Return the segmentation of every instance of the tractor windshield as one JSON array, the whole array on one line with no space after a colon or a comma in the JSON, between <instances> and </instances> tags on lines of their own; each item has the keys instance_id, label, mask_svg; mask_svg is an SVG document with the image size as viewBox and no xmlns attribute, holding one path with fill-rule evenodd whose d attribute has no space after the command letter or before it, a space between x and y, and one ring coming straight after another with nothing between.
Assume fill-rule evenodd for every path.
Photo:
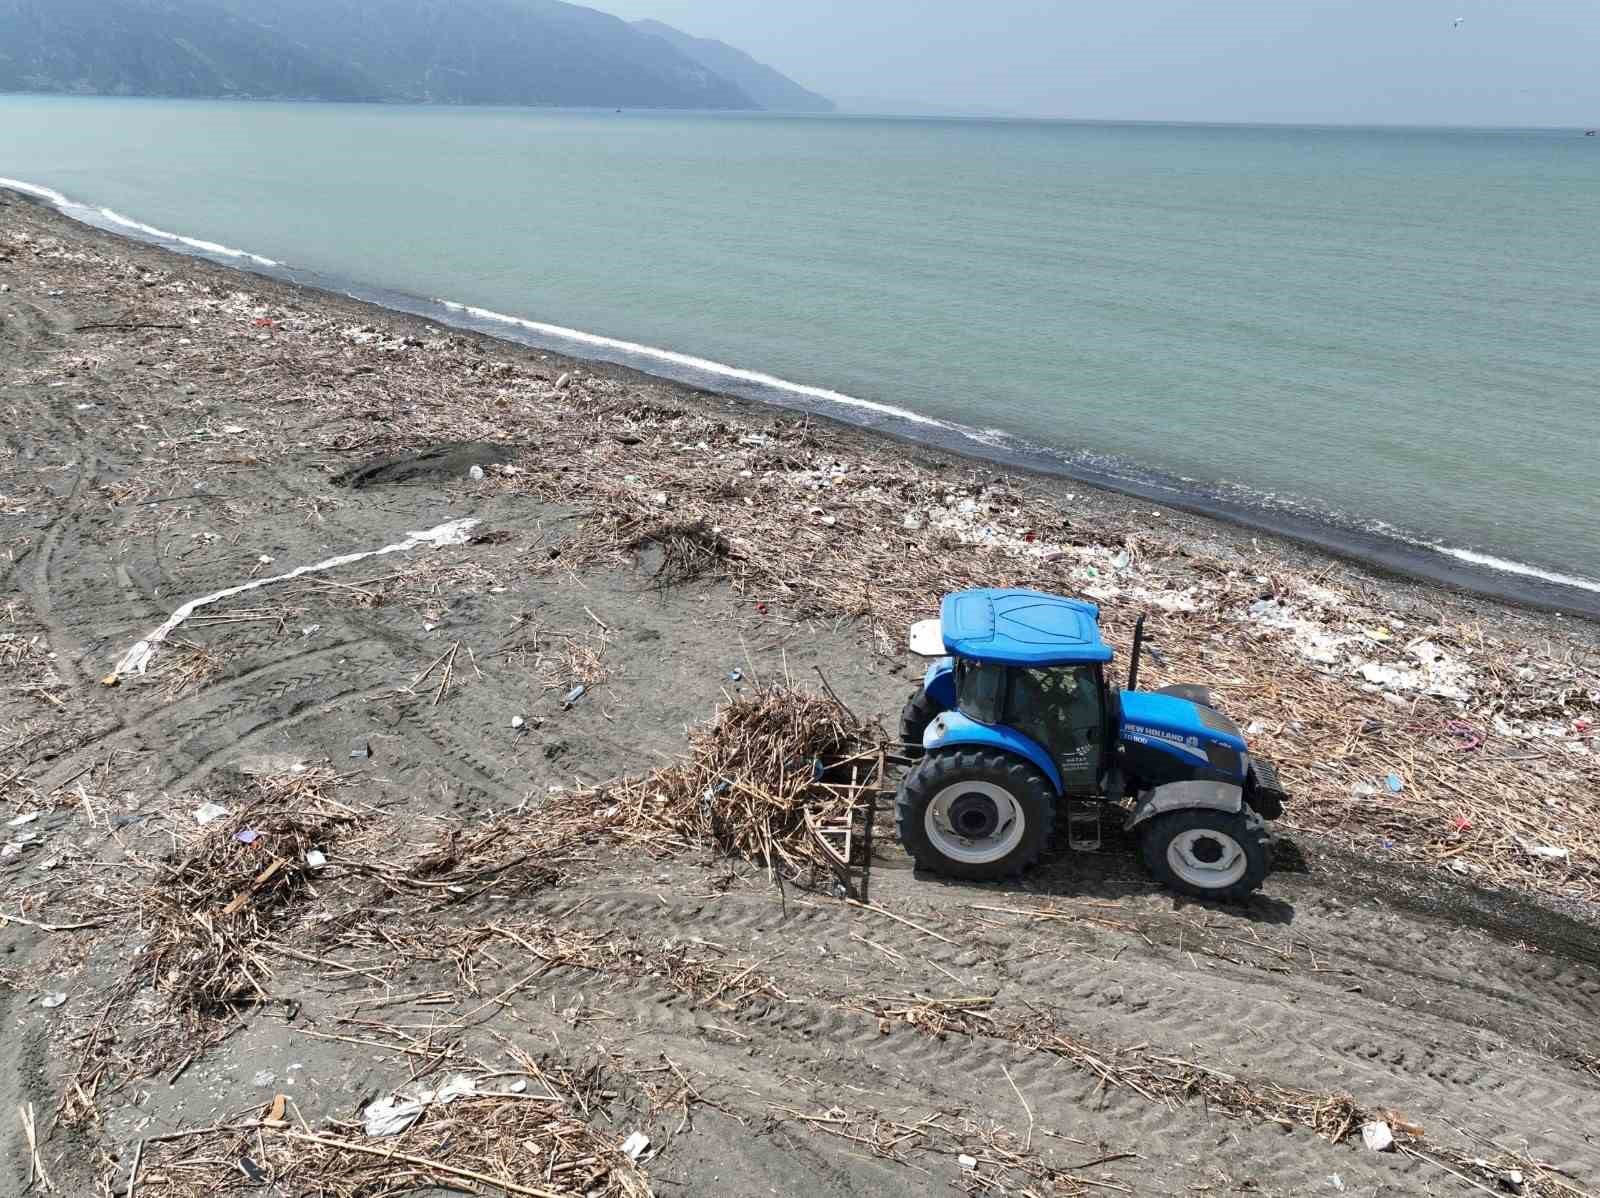
<instances>
[{"instance_id":1,"label":"tractor windshield","mask_svg":"<svg viewBox=\"0 0 1600 1198\"><path fill-rule=\"evenodd\" d=\"M996 725L1001 724L1007 671L1004 667L960 657L957 661L956 673L958 710L965 716L983 724Z\"/></svg>"},{"instance_id":2,"label":"tractor windshield","mask_svg":"<svg viewBox=\"0 0 1600 1198\"><path fill-rule=\"evenodd\" d=\"M1023 732L1048 751L1060 770L1067 790L1081 789L1092 790L1097 786L1102 747L1104 714L1100 674L1096 666L1068 666L1013 670L1005 722Z\"/></svg>"}]
</instances>

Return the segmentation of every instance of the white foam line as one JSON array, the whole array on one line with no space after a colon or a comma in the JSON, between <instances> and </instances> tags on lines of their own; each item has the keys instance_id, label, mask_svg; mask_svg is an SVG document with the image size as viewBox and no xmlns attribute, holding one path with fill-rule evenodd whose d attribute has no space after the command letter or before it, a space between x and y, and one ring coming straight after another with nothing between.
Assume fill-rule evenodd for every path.
<instances>
[{"instance_id":1,"label":"white foam line","mask_svg":"<svg viewBox=\"0 0 1600 1198\"><path fill-rule=\"evenodd\" d=\"M257 579L189 601L172 613L164 624L131 648L123 657L105 681L110 685L126 674L144 674L158 646L197 609L236 595L310 574L329 570L373 557L408 551L424 545L435 547L466 543L468 531L478 523L477 519L467 518L448 522L425 531L408 533L406 540L374 550L342 555L315 564L299 567L285 574Z\"/></svg>"},{"instance_id":2,"label":"white foam line","mask_svg":"<svg viewBox=\"0 0 1600 1198\"><path fill-rule=\"evenodd\" d=\"M448 300L435 300L445 308L486 321L506 324L585 345L615 350L671 363L716 376L750 383L868 411L910 422L975 437L976 431L961 425L937 419L895 406L852 396L831 390L792 382L779 377L677 352L513 316Z\"/></svg>"},{"instance_id":3,"label":"white foam line","mask_svg":"<svg viewBox=\"0 0 1600 1198\"><path fill-rule=\"evenodd\" d=\"M175 242L203 252L235 259L246 259L264 266L277 266L281 264L269 258L216 243L169 232L124 216L111 209L102 207L97 210L107 221L157 239Z\"/></svg>"},{"instance_id":4,"label":"white foam line","mask_svg":"<svg viewBox=\"0 0 1600 1198\"><path fill-rule=\"evenodd\" d=\"M1600 582L1548 570L1474 551L1443 546L1432 546L1438 552L1472 564L1483 566L1498 571L1537 579L1577 589L1600 593Z\"/></svg>"},{"instance_id":5,"label":"white foam line","mask_svg":"<svg viewBox=\"0 0 1600 1198\"><path fill-rule=\"evenodd\" d=\"M51 189L22 181L0 177L0 186L42 198L57 206L66 206L72 204L64 195Z\"/></svg>"},{"instance_id":6,"label":"white foam line","mask_svg":"<svg viewBox=\"0 0 1600 1198\"><path fill-rule=\"evenodd\" d=\"M0 177L0 186L42 198L66 214L102 227L109 223L144 235L149 238L179 244L204 253L236 260L247 260L263 266L273 267L283 265L272 259L221 244L169 232L127 217L110 208L95 207L72 200L56 190L22 181Z\"/></svg>"}]
</instances>

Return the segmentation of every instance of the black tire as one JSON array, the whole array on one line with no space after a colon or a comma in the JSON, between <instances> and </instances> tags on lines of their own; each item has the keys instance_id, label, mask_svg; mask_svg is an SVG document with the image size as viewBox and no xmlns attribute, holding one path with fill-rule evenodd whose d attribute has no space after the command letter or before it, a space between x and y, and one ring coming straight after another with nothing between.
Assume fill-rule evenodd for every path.
<instances>
[{"instance_id":1,"label":"black tire","mask_svg":"<svg viewBox=\"0 0 1600 1198\"><path fill-rule=\"evenodd\" d=\"M944 710L928 696L924 688L919 686L906 703L901 716L899 729L903 755L914 760L923 756L923 736L929 724Z\"/></svg>"},{"instance_id":2,"label":"black tire","mask_svg":"<svg viewBox=\"0 0 1600 1198\"><path fill-rule=\"evenodd\" d=\"M941 875L975 881L995 880L1017 876L1039 859L1049 841L1054 820L1056 797L1052 785L1042 772L1023 759L1004 752L954 748L935 751L925 756L902 781L896 800L897 833L901 844L921 868ZM1017 843L1003 856L987 862L962 861L946 854L930 836L927 827L928 806L948 788L966 782L979 783L1002 788L1014 800L1023 825Z\"/></svg>"},{"instance_id":3,"label":"black tire","mask_svg":"<svg viewBox=\"0 0 1600 1198\"><path fill-rule=\"evenodd\" d=\"M1263 885L1270 869L1264 826L1246 814L1207 809L1185 809L1156 816L1141 829L1141 852L1146 865L1152 875L1170 889L1197 898L1225 901L1242 901ZM1169 847L1185 833L1210 831L1229 837L1242 849L1245 861L1243 872L1237 879L1215 886L1201 885L1179 873L1169 856Z\"/></svg>"}]
</instances>

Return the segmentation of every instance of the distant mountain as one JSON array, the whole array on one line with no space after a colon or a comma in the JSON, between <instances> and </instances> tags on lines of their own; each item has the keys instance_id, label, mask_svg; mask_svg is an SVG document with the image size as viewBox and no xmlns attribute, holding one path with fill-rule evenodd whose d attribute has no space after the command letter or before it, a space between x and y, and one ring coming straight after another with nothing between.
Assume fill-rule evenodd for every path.
<instances>
[{"instance_id":1,"label":"distant mountain","mask_svg":"<svg viewBox=\"0 0 1600 1198\"><path fill-rule=\"evenodd\" d=\"M193 97L231 95L268 96L311 96L339 101L377 97L370 84L357 74L247 20L238 19L200 0L0 0L0 90Z\"/></svg>"},{"instance_id":2,"label":"distant mountain","mask_svg":"<svg viewBox=\"0 0 1600 1198\"><path fill-rule=\"evenodd\" d=\"M782 112L834 112L836 106L831 100L807 89L776 70L758 61L746 53L718 40L695 37L655 20L640 20L633 23L635 28L660 38L709 70L734 83L764 109Z\"/></svg>"},{"instance_id":3,"label":"distant mountain","mask_svg":"<svg viewBox=\"0 0 1600 1198\"><path fill-rule=\"evenodd\" d=\"M551 0L0 0L0 90L132 95L409 101L438 103L749 109L763 107L745 88L666 40L597 10Z\"/></svg>"}]
</instances>

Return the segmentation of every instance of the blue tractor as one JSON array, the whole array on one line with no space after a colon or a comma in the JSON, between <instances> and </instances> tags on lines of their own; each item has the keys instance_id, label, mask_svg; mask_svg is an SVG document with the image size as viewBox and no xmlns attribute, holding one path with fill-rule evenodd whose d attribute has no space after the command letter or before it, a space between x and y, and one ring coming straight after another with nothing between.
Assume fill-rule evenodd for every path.
<instances>
[{"instance_id":1,"label":"blue tractor","mask_svg":"<svg viewBox=\"0 0 1600 1198\"><path fill-rule=\"evenodd\" d=\"M901 783L897 799L898 838L919 866L936 873L976 881L1014 876L1039 860L1061 815L1072 849L1098 849L1102 817L1115 811L1138 836L1149 871L1168 887L1199 898L1240 899L1261 887L1270 868L1264 821L1280 817L1286 797L1272 764L1251 756L1239 727L1214 707L1206 688L1186 684L1149 692L1136 689L1145 619L1136 628L1127 690L1116 689L1105 674L1114 653L1102 638L1095 604L1032 591L984 589L947 595L939 617L913 626L911 650L935 659L902 714L901 737L916 762Z\"/></svg>"}]
</instances>

